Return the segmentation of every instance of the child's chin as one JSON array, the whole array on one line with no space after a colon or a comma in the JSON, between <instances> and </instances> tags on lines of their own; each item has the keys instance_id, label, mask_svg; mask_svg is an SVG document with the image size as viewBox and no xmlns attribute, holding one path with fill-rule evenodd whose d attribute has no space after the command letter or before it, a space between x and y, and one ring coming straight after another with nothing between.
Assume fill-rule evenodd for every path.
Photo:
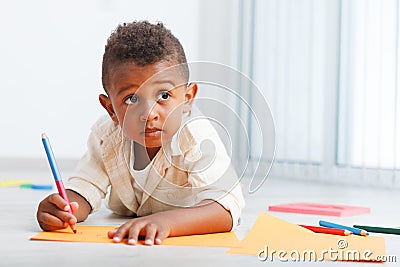
<instances>
[{"instance_id":1,"label":"child's chin","mask_svg":"<svg viewBox=\"0 0 400 267\"><path fill-rule=\"evenodd\" d=\"M162 138L145 138L145 139L142 145L148 148L154 148L161 147L163 144L162 140L160 139Z\"/></svg>"}]
</instances>

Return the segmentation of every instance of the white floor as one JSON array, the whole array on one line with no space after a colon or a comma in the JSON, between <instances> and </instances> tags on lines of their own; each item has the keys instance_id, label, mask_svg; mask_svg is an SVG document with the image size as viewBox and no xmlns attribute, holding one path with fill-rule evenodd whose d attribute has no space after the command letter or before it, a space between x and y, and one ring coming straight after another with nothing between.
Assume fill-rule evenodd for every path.
<instances>
[{"instance_id":1,"label":"white floor","mask_svg":"<svg viewBox=\"0 0 400 267\"><path fill-rule=\"evenodd\" d=\"M40 231L35 216L37 204L50 192L16 188L0 188L0 212L1 216L0 227L3 241L0 247L0 266L134 266L242 266L262 266L271 262L260 262L257 257L225 254L226 248L154 246L153 247L104 244L74 243L32 241L27 240ZM304 201L313 202L357 205L371 207L373 211L369 214L349 217L330 217L284 213L270 213L273 215L294 223L316 224L320 218L346 224L365 224L395 226L400 226L400 195L398 190L335 186L269 178L262 187L255 195L246 195L246 207L242 216L242 223L236 231L239 238L243 238L252 225L259 212L266 211L269 205L273 204ZM12 178L19 179L32 179L39 183L52 183L52 178L48 170L41 172L31 172L24 170L7 172L0 171L0 180ZM98 225L114 225L122 223L125 219L112 214L104 208L101 212L91 215L83 224ZM397 256L397 263L385 263L379 266L398 266L400 259L400 236L390 235L384 235L386 240L387 255ZM376 266L378 265L370 263L330 262L312 263L316 266L323 265ZM295 264L274 261L274 264Z\"/></svg>"}]
</instances>

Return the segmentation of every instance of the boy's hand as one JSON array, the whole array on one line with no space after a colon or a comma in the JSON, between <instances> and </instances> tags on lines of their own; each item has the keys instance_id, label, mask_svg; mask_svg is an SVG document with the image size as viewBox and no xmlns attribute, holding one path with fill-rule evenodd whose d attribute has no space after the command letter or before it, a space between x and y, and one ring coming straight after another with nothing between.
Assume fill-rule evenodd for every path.
<instances>
[{"instance_id":1,"label":"boy's hand","mask_svg":"<svg viewBox=\"0 0 400 267\"><path fill-rule=\"evenodd\" d=\"M122 241L124 237L128 237L128 244L133 245L137 244L138 236L145 236L145 245L161 244L164 239L169 236L171 231L170 220L166 214L159 213L139 218L132 219L127 222L118 228L112 230L108 232L108 237L113 239L113 241L117 243Z\"/></svg>"},{"instance_id":2,"label":"boy's hand","mask_svg":"<svg viewBox=\"0 0 400 267\"><path fill-rule=\"evenodd\" d=\"M44 231L49 231L67 228L69 226L77 223L76 217L68 212L70 207L67 203L58 193L55 193L50 195L40 202L37 212L37 219L40 226ZM78 210L79 206L77 202L70 202L73 214Z\"/></svg>"}]
</instances>

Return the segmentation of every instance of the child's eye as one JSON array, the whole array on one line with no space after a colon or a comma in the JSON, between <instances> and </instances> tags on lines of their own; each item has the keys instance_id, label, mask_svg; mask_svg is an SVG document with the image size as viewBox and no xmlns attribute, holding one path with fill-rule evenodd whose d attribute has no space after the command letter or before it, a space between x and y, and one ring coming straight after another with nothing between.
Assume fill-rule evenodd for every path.
<instances>
[{"instance_id":1,"label":"child's eye","mask_svg":"<svg viewBox=\"0 0 400 267\"><path fill-rule=\"evenodd\" d=\"M125 103L129 105L136 103L137 103L138 99L138 97L134 94L129 96L125 99Z\"/></svg>"},{"instance_id":2,"label":"child's eye","mask_svg":"<svg viewBox=\"0 0 400 267\"><path fill-rule=\"evenodd\" d=\"M158 100L162 101L165 101L169 99L170 97L170 93L168 91L164 91L160 93L158 99Z\"/></svg>"}]
</instances>

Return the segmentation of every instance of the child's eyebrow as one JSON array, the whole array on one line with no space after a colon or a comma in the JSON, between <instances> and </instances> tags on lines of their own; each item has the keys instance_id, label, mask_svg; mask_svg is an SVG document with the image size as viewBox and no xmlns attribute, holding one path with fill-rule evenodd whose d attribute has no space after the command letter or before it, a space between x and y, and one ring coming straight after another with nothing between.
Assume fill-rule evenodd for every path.
<instances>
[{"instance_id":1,"label":"child's eyebrow","mask_svg":"<svg viewBox=\"0 0 400 267\"><path fill-rule=\"evenodd\" d=\"M160 80L154 81L154 84L167 84L171 87L169 88L163 88L166 89L168 91L174 90L182 86L187 86L187 83L182 81L178 82L171 80L167 79L165 80Z\"/></svg>"},{"instance_id":2,"label":"child's eyebrow","mask_svg":"<svg viewBox=\"0 0 400 267\"><path fill-rule=\"evenodd\" d=\"M169 80L155 80L154 82L148 83L145 82L145 84L150 85L150 86L153 85L167 84L171 86L171 88L165 88L169 91L177 88L182 85L175 85L175 83L173 81ZM139 89L143 86L141 85L139 86L135 84L129 84L118 89L118 91L117 96L118 96L123 93L123 92L134 88Z\"/></svg>"},{"instance_id":3,"label":"child's eyebrow","mask_svg":"<svg viewBox=\"0 0 400 267\"><path fill-rule=\"evenodd\" d=\"M157 80L152 83L157 84L169 84L174 87L176 87L176 86L173 81L169 80Z\"/></svg>"},{"instance_id":4,"label":"child's eyebrow","mask_svg":"<svg viewBox=\"0 0 400 267\"><path fill-rule=\"evenodd\" d=\"M135 84L131 84L126 86L125 86L118 89L118 91L117 96L118 96L124 92L130 89L135 88L136 88L140 87Z\"/></svg>"}]
</instances>

